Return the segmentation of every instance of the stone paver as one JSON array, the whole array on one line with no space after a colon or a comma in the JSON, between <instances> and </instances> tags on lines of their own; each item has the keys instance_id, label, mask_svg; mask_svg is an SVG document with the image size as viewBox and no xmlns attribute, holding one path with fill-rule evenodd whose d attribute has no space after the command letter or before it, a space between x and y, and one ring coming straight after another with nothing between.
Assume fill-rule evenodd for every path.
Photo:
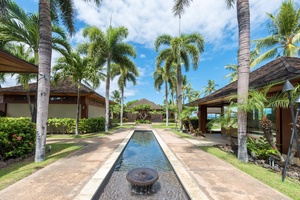
<instances>
[{"instance_id":1,"label":"stone paver","mask_svg":"<svg viewBox=\"0 0 300 200\"><path fill-rule=\"evenodd\" d=\"M160 136L185 167L185 168L205 194L211 199L218 199L223 200L230 199L245 200L259 199L263 200L268 199L277 200L290 199L267 185L266 185L218 158L202 150L190 142L179 137L172 132L161 129L156 129Z\"/></svg>"},{"instance_id":2,"label":"stone paver","mask_svg":"<svg viewBox=\"0 0 300 200\"><path fill-rule=\"evenodd\" d=\"M3 200L49 200L61 200L74 199L102 165L115 150L131 130L127 130L119 131L104 138L97 138L90 140L87 146L63 159L56 162L21 180L0 192L0 199ZM198 186L200 192L204 194L210 199L278 199L289 199L289 198L244 173L223 161L207 153L195 146L196 141L188 141L179 137L173 133L169 131L161 129L156 129L156 131L164 141L191 177ZM141 125L136 128L143 130L152 128L146 125ZM211 141L206 142L211 144Z\"/></svg>"}]
</instances>

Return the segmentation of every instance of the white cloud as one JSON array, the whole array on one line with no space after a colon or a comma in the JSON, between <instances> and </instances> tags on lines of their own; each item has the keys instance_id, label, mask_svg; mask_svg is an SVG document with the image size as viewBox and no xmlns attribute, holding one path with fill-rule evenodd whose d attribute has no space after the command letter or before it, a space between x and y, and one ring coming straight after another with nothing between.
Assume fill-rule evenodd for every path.
<instances>
[{"instance_id":1,"label":"white cloud","mask_svg":"<svg viewBox=\"0 0 300 200\"><path fill-rule=\"evenodd\" d=\"M140 58L146 58L146 55L144 54L140 54Z\"/></svg>"},{"instance_id":2,"label":"white cloud","mask_svg":"<svg viewBox=\"0 0 300 200\"><path fill-rule=\"evenodd\" d=\"M128 40L140 44L153 47L153 42L158 35L167 34L174 36L178 35L178 19L172 15L173 0L157 0L145 1L137 0L115 1L104 1L98 9L94 3L78 0L74 0L74 4L78 12L77 19L78 19L90 25L95 25L101 28L106 28L110 23L112 17L112 26L126 26L129 30ZM181 32L187 33L198 32L202 34L207 42L211 43L220 48L220 44L226 39L230 39L237 42L237 29L236 8L228 10L224 0L215 0L213 1L193 1L182 17L181 24ZM250 0L251 10L252 31L260 28L260 23L264 22L267 17L265 13L269 12L273 13L279 6L283 0L273 0L271 4L270 1Z\"/></svg>"}]
</instances>

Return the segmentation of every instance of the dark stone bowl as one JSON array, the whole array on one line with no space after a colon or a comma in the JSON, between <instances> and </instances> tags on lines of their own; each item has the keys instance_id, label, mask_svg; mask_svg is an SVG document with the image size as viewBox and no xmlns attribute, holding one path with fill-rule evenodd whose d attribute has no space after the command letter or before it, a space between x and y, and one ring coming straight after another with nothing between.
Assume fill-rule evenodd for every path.
<instances>
[{"instance_id":1,"label":"dark stone bowl","mask_svg":"<svg viewBox=\"0 0 300 200\"><path fill-rule=\"evenodd\" d=\"M128 173L126 177L127 181L131 183L132 185L141 186L148 186L152 185L159 179L159 175L158 174L155 170L148 168L137 168L128 172Z\"/></svg>"}]
</instances>

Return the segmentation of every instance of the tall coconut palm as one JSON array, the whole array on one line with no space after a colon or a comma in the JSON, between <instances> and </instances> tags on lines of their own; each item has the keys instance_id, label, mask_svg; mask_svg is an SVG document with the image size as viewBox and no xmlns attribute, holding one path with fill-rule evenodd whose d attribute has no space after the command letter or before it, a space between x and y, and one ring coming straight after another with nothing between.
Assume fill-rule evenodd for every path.
<instances>
[{"instance_id":1,"label":"tall coconut palm","mask_svg":"<svg viewBox=\"0 0 300 200\"><path fill-rule=\"evenodd\" d=\"M160 65L164 60L168 66L171 63L175 62L177 66L176 68L177 72L177 102L179 115L181 113L182 109L182 63L184 63L185 70L188 71L190 66L190 58L192 61L193 68L195 71L198 67L198 64L200 60L200 53L204 51L204 40L201 35L197 33L191 34L183 34L178 37L174 37L174 38L169 35L162 35L157 37L155 41L155 48L157 52L160 46L166 45L170 47L165 49L159 52L156 64ZM182 131L182 121L180 121L180 131Z\"/></svg>"},{"instance_id":2,"label":"tall coconut palm","mask_svg":"<svg viewBox=\"0 0 300 200\"><path fill-rule=\"evenodd\" d=\"M119 90L116 90L112 91L112 94L110 98L115 102L119 104L120 104L121 101L120 92Z\"/></svg>"},{"instance_id":3,"label":"tall coconut palm","mask_svg":"<svg viewBox=\"0 0 300 200\"><path fill-rule=\"evenodd\" d=\"M230 83L231 83L237 80L238 78L238 66L235 64L229 64L225 66L224 67L224 68L229 70L232 72L226 75L225 77L224 75L224 79L230 78L228 79L230 79Z\"/></svg>"},{"instance_id":4,"label":"tall coconut palm","mask_svg":"<svg viewBox=\"0 0 300 200\"><path fill-rule=\"evenodd\" d=\"M204 91L205 95L206 96L216 91L217 90L216 87L218 87L218 83L217 85L215 80L208 80L208 84L207 86L203 86Z\"/></svg>"},{"instance_id":5,"label":"tall coconut palm","mask_svg":"<svg viewBox=\"0 0 300 200\"><path fill-rule=\"evenodd\" d=\"M96 27L92 26L93 27L88 27L84 29L83 33L84 37L89 37L89 44L88 51L91 56L96 60L98 60L99 65L104 65L106 62L106 93L105 98L106 110L105 119L106 117L105 126L105 131L107 132L109 128L109 94L111 74L111 63L113 62L120 65L128 64L130 60L128 56L135 57L136 55L135 48L134 50L133 46L125 43L123 41L128 35L128 30L124 27L120 27L114 28L110 26L105 32Z\"/></svg>"},{"instance_id":6,"label":"tall coconut palm","mask_svg":"<svg viewBox=\"0 0 300 200\"><path fill-rule=\"evenodd\" d=\"M57 59L56 64L53 68L54 74L54 80L56 81L61 80L65 80L68 78L70 78L75 86L77 86L77 99L76 120L76 124L75 135L79 135L79 127L78 129L79 122L80 96L80 92L82 85L83 81L84 83L89 85L88 81L91 81L91 74L95 74L95 69L91 66L88 58L81 58L79 54L75 52L73 52L67 56L68 57L64 56ZM98 87L100 85L94 85L94 87Z\"/></svg>"},{"instance_id":7,"label":"tall coconut palm","mask_svg":"<svg viewBox=\"0 0 300 200\"><path fill-rule=\"evenodd\" d=\"M238 65L238 87L237 91L238 95L238 103L243 104L245 100L246 100L248 96L249 84L250 62L250 11L249 0L225 0L227 4L228 8L232 8L236 2L237 15L239 35L239 42ZM238 152L238 159L244 162L248 162L247 148L246 144L247 122L247 113L241 109L238 112L238 143L239 147ZM173 9L174 14L180 16L184 13L184 7L190 4L191 0L175 0L175 4Z\"/></svg>"},{"instance_id":8,"label":"tall coconut palm","mask_svg":"<svg viewBox=\"0 0 300 200\"><path fill-rule=\"evenodd\" d=\"M168 102L169 104L168 97L169 92L168 90L169 86L168 88L168 84L171 88L176 86L176 81L177 83L176 76L176 72L175 72L173 67L172 66L164 65L164 67L158 66L160 67L156 67L156 69L153 75L154 77L154 84L155 88L159 91L161 90L161 86L165 83L165 95L166 113L166 126L168 126L169 116L169 109Z\"/></svg>"},{"instance_id":9,"label":"tall coconut palm","mask_svg":"<svg viewBox=\"0 0 300 200\"><path fill-rule=\"evenodd\" d=\"M120 124L122 127L123 123L123 119L124 103L124 90L127 85L127 82L132 82L134 86L135 84L136 86L136 77L140 76L137 68L135 64L129 58L128 61L126 63L120 64L113 64L112 66L111 75L112 79L116 77L117 76L119 76L118 83L119 88L121 91L121 96L120 101L121 99L120 120Z\"/></svg>"},{"instance_id":10,"label":"tall coconut palm","mask_svg":"<svg viewBox=\"0 0 300 200\"><path fill-rule=\"evenodd\" d=\"M274 14L267 13L271 21L268 27L269 31L271 35L270 35L265 38L261 38L252 41L256 44L257 51L266 50L266 51L257 57L251 64L251 66L255 66L261 62L270 59L280 56L295 57L299 57L300 55L300 8L296 6L295 1L291 0L287 0L282 3L280 9L276 16L272 15Z\"/></svg>"}]
</instances>

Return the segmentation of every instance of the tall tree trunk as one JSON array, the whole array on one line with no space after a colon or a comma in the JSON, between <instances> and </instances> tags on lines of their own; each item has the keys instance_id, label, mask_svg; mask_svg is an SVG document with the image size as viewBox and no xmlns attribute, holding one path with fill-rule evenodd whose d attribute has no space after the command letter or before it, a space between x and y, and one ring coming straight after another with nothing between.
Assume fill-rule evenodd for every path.
<instances>
[{"instance_id":1,"label":"tall tree trunk","mask_svg":"<svg viewBox=\"0 0 300 200\"><path fill-rule=\"evenodd\" d=\"M248 97L249 80L250 64L250 17L249 0L237 0L237 14L239 34L239 44L238 67L238 84L237 88L238 100L238 104L244 104L244 102ZM247 113L242 109L238 109L238 159L244 162L248 162L248 158L246 142L247 126Z\"/></svg>"},{"instance_id":2,"label":"tall tree trunk","mask_svg":"<svg viewBox=\"0 0 300 200\"><path fill-rule=\"evenodd\" d=\"M79 117L80 101L80 82L82 81L80 81L77 86L78 87L77 96L77 103L76 118L76 124L75 135L79 135Z\"/></svg>"},{"instance_id":3,"label":"tall tree trunk","mask_svg":"<svg viewBox=\"0 0 300 200\"><path fill-rule=\"evenodd\" d=\"M50 7L50 0L39 0L39 15L40 19L39 23L40 31L39 29L40 34L39 43L39 62L38 85L37 108L36 138L35 162L40 162L45 160L45 151L46 143L47 125L48 113L50 90L50 76L51 64L52 42L52 38Z\"/></svg>"},{"instance_id":4,"label":"tall tree trunk","mask_svg":"<svg viewBox=\"0 0 300 200\"><path fill-rule=\"evenodd\" d=\"M105 115L105 132L108 132L109 128L109 119L110 121L109 112L109 97L110 81L110 57L109 57L107 62L107 66L106 81L106 89L105 102L106 106Z\"/></svg>"},{"instance_id":5,"label":"tall tree trunk","mask_svg":"<svg viewBox=\"0 0 300 200\"><path fill-rule=\"evenodd\" d=\"M38 87L36 87L35 95L34 98L33 113L32 119L31 121L35 123L36 123L37 113L37 99L38 91ZM34 50L34 53L35 65L38 65L39 63L39 59L38 50ZM37 75L36 80L37 85L38 85L38 81L39 75L38 77Z\"/></svg>"},{"instance_id":6,"label":"tall tree trunk","mask_svg":"<svg viewBox=\"0 0 300 200\"><path fill-rule=\"evenodd\" d=\"M182 74L181 69L180 58L178 58L177 65L177 84L178 82L177 89L177 99L178 113L178 117L182 111ZM184 131L183 130L182 124L182 120L180 120L180 132Z\"/></svg>"},{"instance_id":7,"label":"tall tree trunk","mask_svg":"<svg viewBox=\"0 0 300 200\"><path fill-rule=\"evenodd\" d=\"M124 87L122 87L121 90L121 103L120 118L120 123L122 127L123 125L123 111L124 97Z\"/></svg>"},{"instance_id":8,"label":"tall tree trunk","mask_svg":"<svg viewBox=\"0 0 300 200\"><path fill-rule=\"evenodd\" d=\"M165 87L166 93L166 126L168 126L168 120L169 116L168 109L168 83L166 80L165 85L166 89Z\"/></svg>"},{"instance_id":9,"label":"tall tree trunk","mask_svg":"<svg viewBox=\"0 0 300 200\"><path fill-rule=\"evenodd\" d=\"M30 90L28 89L26 94L27 100L28 105L31 117L31 122L33 119L33 114L34 116L33 109L31 103L30 94Z\"/></svg>"}]
</instances>

